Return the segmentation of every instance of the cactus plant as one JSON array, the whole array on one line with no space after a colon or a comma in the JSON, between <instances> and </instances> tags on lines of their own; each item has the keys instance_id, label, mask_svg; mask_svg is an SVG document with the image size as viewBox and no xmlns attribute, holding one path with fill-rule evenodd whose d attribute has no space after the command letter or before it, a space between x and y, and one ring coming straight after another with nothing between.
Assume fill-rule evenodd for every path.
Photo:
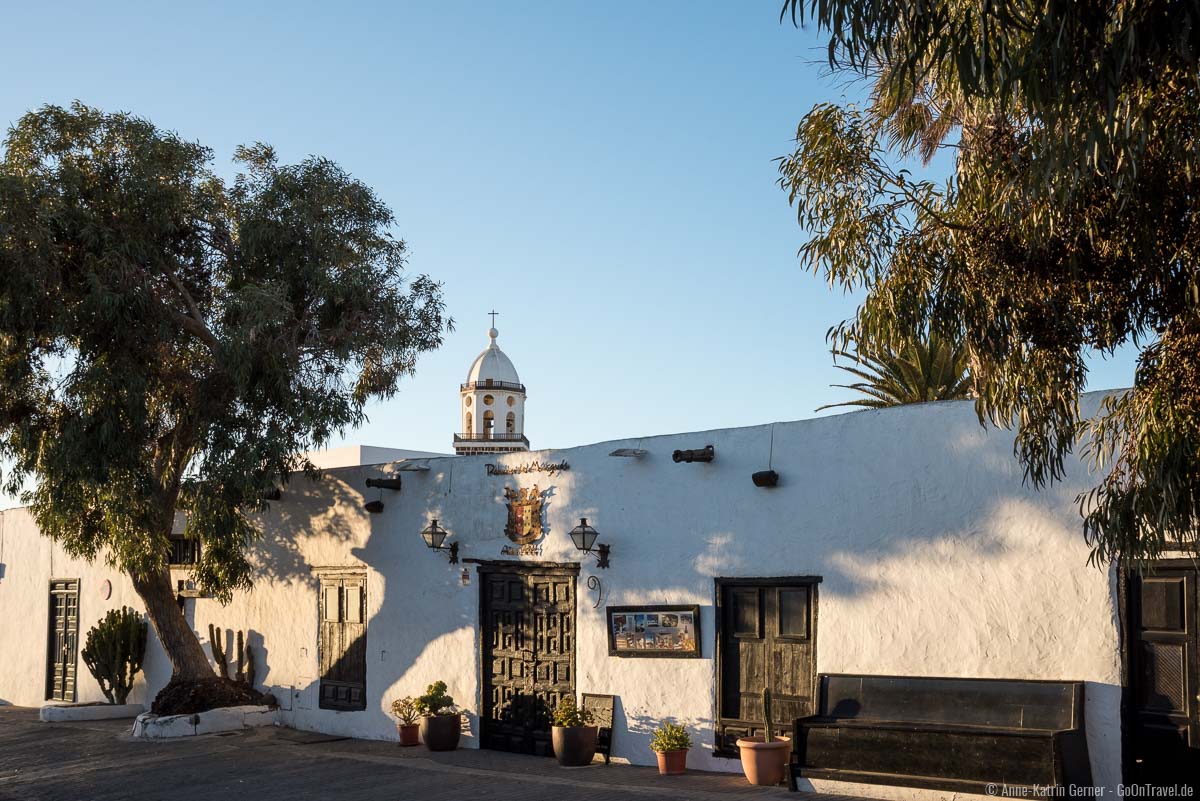
<instances>
[{"instance_id":1,"label":"cactus plant","mask_svg":"<svg viewBox=\"0 0 1200 801\"><path fill-rule=\"evenodd\" d=\"M762 695L762 701L765 721L764 742L769 743L774 742L774 726L773 722L771 693L768 688L764 688Z\"/></svg>"},{"instance_id":2,"label":"cactus plant","mask_svg":"<svg viewBox=\"0 0 1200 801\"><path fill-rule=\"evenodd\" d=\"M110 704L124 704L133 686L135 675L141 670L147 638L147 625L138 612L123 606L120 610L113 609L88 632L82 654L84 662L99 684L104 695Z\"/></svg>"}]
</instances>

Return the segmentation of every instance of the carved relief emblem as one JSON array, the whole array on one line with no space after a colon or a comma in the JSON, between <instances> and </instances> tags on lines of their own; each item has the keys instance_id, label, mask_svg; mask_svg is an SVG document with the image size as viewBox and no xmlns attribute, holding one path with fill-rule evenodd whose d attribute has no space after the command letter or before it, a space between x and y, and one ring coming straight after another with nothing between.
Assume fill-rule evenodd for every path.
<instances>
[{"instance_id":1,"label":"carved relief emblem","mask_svg":"<svg viewBox=\"0 0 1200 801\"><path fill-rule=\"evenodd\" d=\"M534 487L514 490L508 487L504 489L505 497L508 508L508 517L505 532L508 538L515 543L523 545L534 541L542 536L542 500L539 488L535 485Z\"/></svg>"}]
</instances>

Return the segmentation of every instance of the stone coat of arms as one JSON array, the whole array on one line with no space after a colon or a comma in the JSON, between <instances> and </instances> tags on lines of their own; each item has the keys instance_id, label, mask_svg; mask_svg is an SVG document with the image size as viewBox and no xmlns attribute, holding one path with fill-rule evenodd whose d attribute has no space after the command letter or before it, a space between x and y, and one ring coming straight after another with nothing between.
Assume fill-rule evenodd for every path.
<instances>
[{"instance_id":1,"label":"stone coat of arms","mask_svg":"<svg viewBox=\"0 0 1200 801\"><path fill-rule=\"evenodd\" d=\"M503 488L508 508L508 516L505 530L506 536L513 542L520 545L531 543L543 535L542 518L542 499L539 489L536 484L533 488L521 488L514 490L508 487Z\"/></svg>"}]
</instances>

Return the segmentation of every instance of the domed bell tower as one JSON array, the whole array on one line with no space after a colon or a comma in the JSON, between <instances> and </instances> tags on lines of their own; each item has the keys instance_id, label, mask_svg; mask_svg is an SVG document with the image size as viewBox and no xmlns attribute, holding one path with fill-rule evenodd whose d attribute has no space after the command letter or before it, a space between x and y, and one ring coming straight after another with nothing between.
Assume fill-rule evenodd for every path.
<instances>
[{"instance_id":1,"label":"domed bell tower","mask_svg":"<svg viewBox=\"0 0 1200 801\"><path fill-rule=\"evenodd\" d=\"M492 312L493 326L488 330L489 344L472 363L465 383L460 385L460 407L461 433L454 435L455 452L460 455L500 453L529 450L529 441L524 435L524 412L526 392L511 361L497 345L498 332L494 325L496 312Z\"/></svg>"}]
</instances>

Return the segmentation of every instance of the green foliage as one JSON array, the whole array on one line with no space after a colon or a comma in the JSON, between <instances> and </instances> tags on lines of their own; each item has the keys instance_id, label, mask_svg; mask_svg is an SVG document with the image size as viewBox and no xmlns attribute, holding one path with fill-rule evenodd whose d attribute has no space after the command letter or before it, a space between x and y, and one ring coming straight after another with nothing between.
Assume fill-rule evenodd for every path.
<instances>
[{"instance_id":1,"label":"green foliage","mask_svg":"<svg viewBox=\"0 0 1200 801\"><path fill-rule=\"evenodd\" d=\"M690 749L692 742L691 738L685 727L681 725L664 722L653 733L650 743L650 750L657 752L669 752Z\"/></svg>"},{"instance_id":2,"label":"green foliage","mask_svg":"<svg viewBox=\"0 0 1200 801\"><path fill-rule=\"evenodd\" d=\"M920 98L923 89L952 104L972 106L982 113L1017 119L1033 135L1037 168L1029 171L1027 187L1040 196L1047 191L1066 197L1086 188L1094 174L1120 192L1141 182L1140 161L1162 145L1185 168L1200 156L1184 137L1162 128L1164 123L1184 122L1188 129L1195 126L1196 67L1200 56L1200 4L1192 0L1145 0L1135 3L1082 3L1069 0L996 0L982 4L965 0L902 3L874 0L785 0L780 13L797 21L808 17L829 35L828 55L835 70L879 78L878 94Z\"/></svg>"},{"instance_id":3,"label":"green foliage","mask_svg":"<svg viewBox=\"0 0 1200 801\"><path fill-rule=\"evenodd\" d=\"M133 686L136 674L141 670L147 639L147 625L136 611L127 607L111 610L87 634L85 644L81 654L86 666L97 681L104 695L110 704L124 704Z\"/></svg>"},{"instance_id":4,"label":"green foliage","mask_svg":"<svg viewBox=\"0 0 1200 801\"><path fill-rule=\"evenodd\" d=\"M450 322L444 315L440 286L426 276L405 277L406 244L393 236L394 215L371 190L326 159L311 157L296 165L281 165L266 144L238 148L234 156L243 171L228 185L211 169L212 151L141 119L74 104L70 109L48 106L24 116L7 132L0 172L0 456L13 464L3 487L16 493L28 476L38 480L26 497L40 528L78 558L103 558L131 574L140 593L153 584L166 596L169 537L176 512L186 513L186 536L202 543L193 575L198 588L224 601L251 583L246 551L260 536L253 515L293 470L317 471L301 455L364 420L367 402L392 396L421 354L439 346ZM167 606L147 603L152 618Z\"/></svg>"},{"instance_id":5,"label":"green foliage","mask_svg":"<svg viewBox=\"0 0 1200 801\"><path fill-rule=\"evenodd\" d=\"M438 681L428 686L426 694L419 696L415 702L417 712L421 715L454 715L459 714L454 707L454 699L446 694L447 684L442 681Z\"/></svg>"},{"instance_id":6,"label":"green foliage","mask_svg":"<svg viewBox=\"0 0 1200 801\"><path fill-rule=\"evenodd\" d=\"M927 331L964 344L980 422L1017 427L1016 451L1035 487L1057 480L1080 438L1097 471L1108 472L1099 487L1079 498L1094 562L1150 560L1172 544L1196 542L1200 493L1200 338L1200 219L1193 210L1200 191L1200 3L1157 0L1135 4L1041 3L1013 0L984 4L947 0L919 4L847 0L788 0L782 13L812 18L829 36L830 62L836 71L872 83L870 106L818 104L798 125L795 150L779 161L780 182L810 238L800 250L802 264L835 285L868 291L855 317L830 333L836 349L902 347ZM1133 389L1108 401L1093 420L1084 420L1077 401L1086 384L1085 353L1107 354L1128 343L1143 346ZM944 143L952 143L956 169L945 183L914 179L899 160L914 149L925 158Z\"/></svg>"},{"instance_id":7,"label":"green foliage","mask_svg":"<svg viewBox=\"0 0 1200 801\"><path fill-rule=\"evenodd\" d=\"M563 697L553 712L552 719L553 725L563 727L577 727L589 725L593 723L594 718L590 710L579 707L573 697Z\"/></svg>"},{"instance_id":8,"label":"green foliage","mask_svg":"<svg viewBox=\"0 0 1200 801\"><path fill-rule=\"evenodd\" d=\"M418 708L416 700L411 697L405 697L394 700L391 705L391 713L403 725L413 725L421 714Z\"/></svg>"},{"instance_id":9,"label":"green foliage","mask_svg":"<svg viewBox=\"0 0 1200 801\"><path fill-rule=\"evenodd\" d=\"M836 385L862 393L868 397L818 407L822 409L846 406L877 408L942 400L965 399L971 396L968 357L965 348L959 347L935 334L926 339L910 340L894 350L887 347L878 349L834 350L835 361L838 356L853 358L860 366L836 365L841 369L862 380L851 385Z\"/></svg>"}]
</instances>

